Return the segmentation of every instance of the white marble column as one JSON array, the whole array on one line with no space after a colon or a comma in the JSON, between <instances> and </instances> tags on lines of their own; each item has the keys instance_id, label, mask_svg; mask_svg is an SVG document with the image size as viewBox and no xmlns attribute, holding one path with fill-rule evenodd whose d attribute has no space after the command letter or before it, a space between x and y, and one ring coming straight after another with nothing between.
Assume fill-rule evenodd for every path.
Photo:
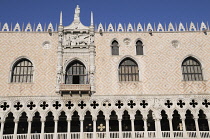
<instances>
[{"instance_id":1,"label":"white marble column","mask_svg":"<svg viewBox=\"0 0 210 139\"><path fill-rule=\"evenodd\" d=\"M96 139L96 119L93 119L93 139Z\"/></svg>"},{"instance_id":2,"label":"white marble column","mask_svg":"<svg viewBox=\"0 0 210 139\"><path fill-rule=\"evenodd\" d=\"M174 138L173 131L173 129L172 118L168 118L169 122L170 132L170 138Z\"/></svg>"},{"instance_id":3,"label":"white marble column","mask_svg":"<svg viewBox=\"0 0 210 139\"><path fill-rule=\"evenodd\" d=\"M41 135L40 139L44 139L44 132L45 128L44 130L45 126L45 120L42 119L41 122Z\"/></svg>"},{"instance_id":4,"label":"white marble column","mask_svg":"<svg viewBox=\"0 0 210 139\"><path fill-rule=\"evenodd\" d=\"M0 135L0 139L3 139L3 137L4 125L5 121L1 120L1 128Z\"/></svg>"},{"instance_id":5,"label":"white marble column","mask_svg":"<svg viewBox=\"0 0 210 139\"><path fill-rule=\"evenodd\" d=\"M31 130L32 120L28 120L28 128L27 135L27 139L30 139L31 137Z\"/></svg>"},{"instance_id":6,"label":"white marble column","mask_svg":"<svg viewBox=\"0 0 210 139\"><path fill-rule=\"evenodd\" d=\"M67 139L71 139L71 134L70 131L71 133L70 127L71 129L71 120L69 118L67 121Z\"/></svg>"},{"instance_id":7,"label":"white marble column","mask_svg":"<svg viewBox=\"0 0 210 139\"><path fill-rule=\"evenodd\" d=\"M131 124L132 134L132 138L134 139L135 137L135 129L134 122L134 118L131 118Z\"/></svg>"},{"instance_id":8,"label":"white marble column","mask_svg":"<svg viewBox=\"0 0 210 139\"><path fill-rule=\"evenodd\" d=\"M183 137L186 138L187 137L186 128L185 122L185 118L180 119L182 120L183 132Z\"/></svg>"},{"instance_id":9,"label":"white marble column","mask_svg":"<svg viewBox=\"0 0 210 139\"><path fill-rule=\"evenodd\" d=\"M58 119L55 119L54 122L54 139L57 139L58 137L57 133L58 129Z\"/></svg>"},{"instance_id":10,"label":"white marble column","mask_svg":"<svg viewBox=\"0 0 210 139\"><path fill-rule=\"evenodd\" d=\"M106 120L106 138L109 139L110 138L109 129L109 118L104 119Z\"/></svg>"},{"instance_id":11,"label":"white marble column","mask_svg":"<svg viewBox=\"0 0 210 139\"><path fill-rule=\"evenodd\" d=\"M147 123L147 119L145 118L143 118L144 124L144 138L147 138L148 136L148 132Z\"/></svg>"},{"instance_id":12,"label":"white marble column","mask_svg":"<svg viewBox=\"0 0 210 139\"><path fill-rule=\"evenodd\" d=\"M200 135L198 122L198 117L194 118L196 130L197 138L200 138Z\"/></svg>"},{"instance_id":13,"label":"white marble column","mask_svg":"<svg viewBox=\"0 0 210 139\"><path fill-rule=\"evenodd\" d=\"M17 139L17 135L18 125L18 121L19 123L18 119L16 119L14 120L15 124L14 129L13 139Z\"/></svg>"},{"instance_id":14,"label":"white marble column","mask_svg":"<svg viewBox=\"0 0 210 139\"><path fill-rule=\"evenodd\" d=\"M80 139L83 139L83 120L80 120Z\"/></svg>"},{"instance_id":15,"label":"white marble column","mask_svg":"<svg viewBox=\"0 0 210 139\"><path fill-rule=\"evenodd\" d=\"M123 138L122 133L122 119L118 119L119 127L119 138L122 139Z\"/></svg>"},{"instance_id":16,"label":"white marble column","mask_svg":"<svg viewBox=\"0 0 210 139\"><path fill-rule=\"evenodd\" d=\"M161 126L160 119L155 119L155 123L156 137L158 138L162 138Z\"/></svg>"},{"instance_id":17,"label":"white marble column","mask_svg":"<svg viewBox=\"0 0 210 139\"><path fill-rule=\"evenodd\" d=\"M210 130L210 119L206 119L208 120L208 126Z\"/></svg>"}]
</instances>

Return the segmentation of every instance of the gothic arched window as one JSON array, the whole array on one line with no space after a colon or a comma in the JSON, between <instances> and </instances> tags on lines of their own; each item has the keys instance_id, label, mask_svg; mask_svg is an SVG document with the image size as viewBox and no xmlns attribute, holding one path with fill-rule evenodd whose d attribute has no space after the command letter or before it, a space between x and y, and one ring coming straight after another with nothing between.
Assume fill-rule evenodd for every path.
<instances>
[{"instance_id":1,"label":"gothic arched window","mask_svg":"<svg viewBox=\"0 0 210 139\"><path fill-rule=\"evenodd\" d=\"M136 43L136 55L143 55L143 44L139 39Z\"/></svg>"},{"instance_id":2,"label":"gothic arched window","mask_svg":"<svg viewBox=\"0 0 210 139\"><path fill-rule=\"evenodd\" d=\"M199 81L203 80L202 71L201 65L199 61L196 59L192 57L189 57L185 59L182 64L182 68L183 80L186 81Z\"/></svg>"},{"instance_id":3,"label":"gothic arched window","mask_svg":"<svg viewBox=\"0 0 210 139\"><path fill-rule=\"evenodd\" d=\"M112 47L111 45L112 49L112 55L119 55L119 46L117 41L115 39L112 43Z\"/></svg>"},{"instance_id":4,"label":"gothic arched window","mask_svg":"<svg viewBox=\"0 0 210 139\"><path fill-rule=\"evenodd\" d=\"M25 58L18 60L14 65L12 69L11 80L11 82L20 82L18 83L27 82L32 82L33 80L33 66L32 62Z\"/></svg>"},{"instance_id":5,"label":"gothic arched window","mask_svg":"<svg viewBox=\"0 0 210 139\"><path fill-rule=\"evenodd\" d=\"M76 61L78 60L72 62L67 66L65 76L65 84L85 84L86 78L86 69L84 65L84 64L79 61Z\"/></svg>"},{"instance_id":6,"label":"gothic arched window","mask_svg":"<svg viewBox=\"0 0 210 139\"><path fill-rule=\"evenodd\" d=\"M124 59L120 64L119 67L119 81L139 81L139 72L137 63L133 60L129 58Z\"/></svg>"}]
</instances>

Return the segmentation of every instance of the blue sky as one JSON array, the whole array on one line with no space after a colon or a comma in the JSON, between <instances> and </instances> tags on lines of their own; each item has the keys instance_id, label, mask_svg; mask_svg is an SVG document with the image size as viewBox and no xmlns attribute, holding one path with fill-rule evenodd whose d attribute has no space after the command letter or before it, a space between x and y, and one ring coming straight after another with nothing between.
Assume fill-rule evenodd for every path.
<instances>
[{"instance_id":1,"label":"blue sky","mask_svg":"<svg viewBox=\"0 0 210 139\"><path fill-rule=\"evenodd\" d=\"M179 23L180 21L184 23L189 23L192 21L200 24L203 20L206 24L210 19L210 0L0 0L0 21L2 24L6 22L15 24L16 22L23 23L27 24L28 22L37 24L39 22L43 24L51 22L55 25L55 24L59 22L59 15L61 10L63 13L63 24L68 25L72 22L74 13L75 5L79 5L81 9L81 20L84 25L90 25L90 12L93 11L94 15L94 20L95 24L99 24L100 22L104 24L113 23L139 23L137 22L144 23L167 23L167 25L170 21L173 23Z\"/></svg>"}]
</instances>

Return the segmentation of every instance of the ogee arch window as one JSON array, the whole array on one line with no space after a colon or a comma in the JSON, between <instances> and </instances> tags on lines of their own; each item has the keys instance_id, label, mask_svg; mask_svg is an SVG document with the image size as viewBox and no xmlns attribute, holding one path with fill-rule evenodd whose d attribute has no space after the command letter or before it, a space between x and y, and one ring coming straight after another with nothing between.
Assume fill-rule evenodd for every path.
<instances>
[{"instance_id":1,"label":"ogee arch window","mask_svg":"<svg viewBox=\"0 0 210 139\"><path fill-rule=\"evenodd\" d=\"M119 55L119 46L117 41L115 39L112 43L112 47L111 45L112 51L112 55Z\"/></svg>"},{"instance_id":2,"label":"ogee arch window","mask_svg":"<svg viewBox=\"0 0 210 139\"><path fill-rule=\"evenodd\" d=\"M11 82L15 82L19 83L26 82L32 82L33 80L33 65L31 61L25 58L21 58L23 59L18 60L14 65L12 69Z\"/></svg>"},{"instance_id":3,"label":"ogee arch window","mask_svg":"<svg viewBox=\"0 0 210 139\"><path fill-rule=\"evenodd\" d=\"M66 70L65 79L65 84L85 84L86 82L86 69L84 65L84 64L77 60L76 60L72 62L67 66Z\"/></svg>"},{"instance_id":4,"label":"ogee arch window","mask_svg":"<svg viewBox=\"0 0 210 139\"><path fill-rule=\"evenodd\" d=\"M136 43L136 55L143 55L143 44L139 39Z\"/></svg>"},{"instance_id":5,"label":"ogee arch window","mask_svg":"<svg viewBox=\"0 0 210 139\"><path fill-rule=\"evenodd\" d=\"M199 81L203 80L202 70L200 62L196 59L192 57L189 57L185 59L182 64L182 68L183 80L186 81Z\"/></svg>"},{"instance_id":6,"label":"ogee arch window","mask_svg":"<svg viewBox=\"0 0 210 139\"><path fill-rule=\"evenodd\" d=\"M119 81L139 81L139 73L138 66L136 62L130 58L126 58L120 63L119 68Z\"/></svg>"}]
</instances>

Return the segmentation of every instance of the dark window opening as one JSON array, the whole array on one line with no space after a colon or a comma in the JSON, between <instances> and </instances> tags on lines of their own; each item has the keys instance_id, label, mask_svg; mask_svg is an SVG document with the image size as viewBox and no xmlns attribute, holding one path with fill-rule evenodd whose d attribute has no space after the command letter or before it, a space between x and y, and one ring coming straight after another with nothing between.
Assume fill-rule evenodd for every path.
<instances>
[{"instance_id":1,"label":"dark window opening","mask_svg":"<svg viewBox=\"0 0 210 139\"><path fill-rule=\"evenodd\" d=\"M119 69L119 81L139 81L139 75L138 64L137 66L136 62L129 58L124 59L120 64Z\"/></svg>"},{"instance_id":2,"label":"dark window opening","mask_svg":"<svg viewBox=\"0 0 210 139\"><path fill-rule=\"evenodd\" d=\"M140 40L136 42L136 55L143 55L143 44Z\"/></svg>"},{"instance_id":3,"label":"dark window opening","mask_svg":"<svg viewBox=\"0 0 210 139\"><path fill-rule=\"evenodd\" d=\"M79 61L75 60L77 61L74 61L68 65L66 69L65 80L65 84L85 84L87 83L86 74L86 69L84 65Z\"/></svg>"},{"instance_id":4,"label":"dark window opening","mask_svg":"<svg viewBox=\"0 0 210 139\"><path fill-rule=\"evenodd\" d=\"M183 80L186 81L201 81L203 80L202 71L201 65L199 61L196 59L192 57L189 57L185 59L182 64L182 68Z\"/></svg>"},{"instance_id":5,"label":"dark window opening","mask_svg":"<svg viewBox=\"0 0 210 139\"><path fill-rule=\"evenodd\" d=\"M118 42L117 41L113 41L112 44L111 49L112 47L112 55L119 55L119 49Z\"/></svg>"},{"instance_id":6,"label":"dark window opening","mask_svg":"<svg viewBox=\"0 0 210 139\"><path fill-rule=\"evenodd\" d=\"M73 84L79 84L79 76L73 76Z\"/></svg>"},{"instance_id":7,"label":"dark window opening","mask_svg":"<svg viewBox=\"0 0 210 139\"><path fill-rule=\"evenodd\" d=\"M16 62L14 66L13 67L12 71L11 82L32 82L33 78L33 65L30 60L23 58L25 59L22 59Z\"/></svg>"}]
</instances>

